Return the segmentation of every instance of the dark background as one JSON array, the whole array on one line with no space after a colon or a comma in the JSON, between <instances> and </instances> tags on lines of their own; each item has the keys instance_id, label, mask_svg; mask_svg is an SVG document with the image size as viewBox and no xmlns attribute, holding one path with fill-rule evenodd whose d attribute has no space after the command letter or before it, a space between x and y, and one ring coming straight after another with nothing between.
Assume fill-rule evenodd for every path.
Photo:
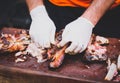
<instances>
[{"instance_id":1,"label":"dark background","mask_svg":"<svg viewBox=\"0 0 120 83\"><path fill-rule=\"evenodd\" d=\"M0 27L9 26L20 28L27 28L29 29L31 21L31 20L27 6L25 2L25 0L0 0ZM104 15L104 19L103 17L96 26L96 28L94 28L94 33L95 33L99 35L110 37L115 37L120 38L120 11L117 10L120 10L120 6L116 8L112 10L111 10Z\"/></svg>"},{"instance_id":2,"label":"dark background","mask_svg":"<svg viewBox=\"0 0 120 83\"><path fill-rule=\"evenodd\" d=\"M31 20L27 6L25 2L25 0L0 0L0 27L7 26L12 26L22 28L22 27L26 28L30 28L29 27Z\"/></svg>"}]
</instances>

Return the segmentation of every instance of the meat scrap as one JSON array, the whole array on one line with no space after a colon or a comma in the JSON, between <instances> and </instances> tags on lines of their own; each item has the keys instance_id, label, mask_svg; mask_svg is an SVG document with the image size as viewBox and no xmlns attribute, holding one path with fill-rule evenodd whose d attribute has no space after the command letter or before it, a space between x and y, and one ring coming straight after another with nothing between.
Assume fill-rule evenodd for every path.
<instances>
[{"instance_id":1,"label":"meat scrap","mask_svg":"<svg viewBox=\"0 0 120 83\"><path fill-rule=\"evenodd\" d=\"M22 56L30 55L35 58L36 58L38 63L45 62L47 59L46 50L42 49L40 49L34 44L36 43L31 42L24 51L20 51L15 54L16 58L17 56L18 58L23 60L23 57L19 57ZM18 60L17 62L19 62ZM24 61L25 61L25 60L24 59ZM20 62L21 62L21 61L20 60Z\"/></svg>"},{"instance_id":2,"label":"meat scrap","mask_svg":"<svg viewBox=\"0 0 120 83\"><path fill-rule=\"evenodd\" d=\"M108 72L106 76L105 75L105 80L108 80L109 81L113 79L113 77L114 77L118 74L117 70L117 66L113 61L113 64L112 62L108 68Z\"/></svg>"},{"instance_id":3,"label":"meat scrap","mask_svg":"<svg viewBox=\"0 0 120 83\"><path fill-rule=\"evenodd\" d=\"M105 80L111 81L111 80L115 81L120 82L119 78L120 80L120 75L119 70L120 72L119 68L120 64L120 55L119 55L117 60L115 61L111 61L109 58L107 62L108 64L108 68L107 66L108 71L106 77L105 75ZM111 62L112 62L112 63L111 64Z\"/></svg>"},{"instance_id":4,"label":"meat scrap","mask_svg":"<svg viewBox=\"0 0 120 83\"><path fill-rule=\"evenodd\" d=\"M36 43L31 43L31 45L30 43L25 51L26 53L32 55L32 57L38 58L37 59L37 61L38 63L43 62L47 60L46 54L46 50L44 49L40 49L34 44Z\"/></svg>"},{"instance_id":5,"label":"meat scrap","mask_svg":"<svg viewBox=\"0 0 120 83\"><path fill-rule=\"evenodd\" d=\"M115 82L120 82L120 75L118 75L112 80Z\"/></svg>"},{"instance_id":6,"label":"meat scrap","mask_svg":"<svg viewBox=\"0 0 120 83\"><path fill-rule=\"evenodd\" d=\"M62 48L58 48L57 45L62 39L62 34L63 30L59 31L58 34L57 32L55 36L56 40L55 39L56 43L55 45L51 45L53 46L49 49L48 50L47 55L48 53L48 59L50 62L49 67L52 68L56 68L60 67L60 66L62 63L64 59L65 53L65 49L66 49L68 45L63 46Z\"/></svg>"},{"instance_id":7,"label":"meat scrap","mask_svg":"<svg viewBox=\"0 0 120 83\"><path fill-rule=\"evenodd\" d=\"M101 45L103 46L104 45L108 45L109 44L109 40L107 38L99 36L96 36L96 42Z\"/></svg>"},{"instance_id":8,"label":"meat scrap","mask_svg":"<svg viewBox=\"0 0 120 83\"><path fill-rule=\"evenodd\" d=\"M64 48L58 48L57 46L56 51L53 49L49 49L47 53L48 55L48 60L50 60L50 64L49 67L52 68L58 68L62 63L64 59L65 54L65 50L67 46L62 47Z\"/></svg>"},{"instance_id":9,"label":"meat scrap","mask_svg":"<svg viewBox=\"0 0 120 83\"><path fill-rule=\"evenodd\" d=\"M92 35L94 36L90 37L95 39L91 39L91 41L88 46L85 52L84 59L88 61L106 61L107 60L107 56L106 51L107 53L107 47L105 46L109 45L109 40L107 38L99 36L96 36Z\"/></svg>"},{"instance_id":10,"label":"meat scrap","mask_svg":"<svg viewBox=\"0 0 120 83\"><path fill-rule=\"evenodd\" d=\"M30 38L28 34L27 35L27 31L23 30L22 29L21 33L12 35L13 34L7 34L1 33L0 42L0 50L1 54L3 52L12 52L21 51L25 49L30 42L30 40L29 42Z\"/></svg>"},{"instance_id":11,"label":"meat scrap","mask_svg":"<svg viewBox=\"0 0 120 83\"><path fill-rule=\"evenodd\" d=\"M24 59L18 58L14 61L17 63L20 62L24 62Z\"/></svg>"}]
</instances>

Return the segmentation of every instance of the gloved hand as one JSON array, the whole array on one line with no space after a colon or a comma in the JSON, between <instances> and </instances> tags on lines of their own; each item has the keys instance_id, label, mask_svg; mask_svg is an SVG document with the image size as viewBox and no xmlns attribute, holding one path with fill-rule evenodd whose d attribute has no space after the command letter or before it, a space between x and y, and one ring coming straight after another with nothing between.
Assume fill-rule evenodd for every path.
<instances>
[{"instance_id":1,"label":"gloved hand","mask_svg":"<svg viewBox=\"0 0 120 83\"><path fill-rule=\"evenodd\" d=\"M41 5L43 6L38 6L32 10L31 10L30 14L32 19L32 24L31 22L30 30L29 35L30 33L31 38L36 44L37 46L43 48L44 49L45 48L49 48L51 43L53 43L54 45L55 40L54 42L56 28L53 22L49 17L45 8L45 6Z\"/></svg>"},{"instance_id":2,"label":"gloved hand","mask_svg":"<svg viewBox=\"0 0 120 83\"><path fill-rule=\"evenodd\" d=\"M58 45L58 47L62 47L63 46L69 42L71 42L70 46L64 51L67 53L73 53L74 54L83 52L86 48L90 39L92 32L92 30L94 26L90 21L82 17L81 17L76 20L72 22L67 25L66 26L64 31L63 32L62 36L62 40Z\"/></svg>"}]
</instances>

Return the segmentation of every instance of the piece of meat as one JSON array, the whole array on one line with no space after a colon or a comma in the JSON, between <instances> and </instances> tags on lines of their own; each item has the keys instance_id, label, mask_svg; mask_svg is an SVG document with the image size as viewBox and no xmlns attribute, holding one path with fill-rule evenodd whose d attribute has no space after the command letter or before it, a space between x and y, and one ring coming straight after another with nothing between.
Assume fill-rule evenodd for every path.
<instances>
[{"instance_id":1,"label":"piece of meat","mask_svg":"<svg viewBox=\"0 0 120 83\"><path fill-rule=\"evenodd\" d=\"M62 63L64 59L65 53L65 49L67 48L68 44L63 47L61 48L56 47L58 46L56 45L51 45L53 46L49 49L48 50L47 55L48 53L48 58L50 62L49 67L52 68L58 68ZM57 32L55 38L56 36L56 44L58 44L62 39L62 34L63 30L59 31L58 34Z\"/></svg>"},{"instance_id":2,"label":"piece of meat","mask_svg":"<svg viewBox=\"0 0 120 83\"><path fill-rule=\"evenodd\" d=\"M22 30L21 33L17 34L19 33L17 33L13 35L11 34L1 33L0 42L0 51L1 53L8 52L13 52L25 50L27 46L30 42L30 38L29 35L28 35L26 30Z\"/></svg>"},{"instance_id":3,"label":"piece of meat","mask_svg":"<svg viewBox=\"0 0 120 83\"><path fill-rule=\"evenodd\" d=\"M114 77L118 74L117 69L117 65L115 63L111 63L110 67L109 67L107 75L105 76L105 80L108 80L109 81L113 79L113 77Z\"/></svg>"},{"instance_id":4,"label":"piece of meat","mask_svg":"<svg viewBox=\"0 0 120 83\"><path fill-rule=\"evenodd\" d=\"M109 44L109 40L107 38L99 36L96 36L95 41L96 42L100 45L105 46L103 45L108 45Z\"/></svg>"},{"instance_id":5,"label":"piece of meat","mask_svg":"<svg viewBox=\"0 0 120 83\"><path fill-rule=\"evenodd\" d=\"M112 81L110 80L116 81L120 81L119 78L119 63L120 65L119 61L120 55L119 55L117 60L113 61L109 59L111 58L108 58L107 64L108 64L107 68L108 72L107 70L107 75L105 76L105 80Z\"/></svg>"},{"instance_id":6,"label":"piece of meat","mask_svg":"<svg viewBox=\"0 0 120 83\"><path fill-rule=\"evenodd\" d=\"M120 83L120 75L118 75L112 80L115 82Z\"/></svg>"},{"instance_id":7,"label":"piece of meat","mask_svg":"<svg viewBox=\"0 0 120 83\"><path fill-rule=\"evenodd\" d=\"M106 61L108 57L106 53L107 51L107 45L109 45L109 40L106 38L99 36L93 36L90 38L92 38L90 42L87 47L87 48L85 52L84 59L87 61Z\"/></svg>"},{"instance_id":8,"label":"piece of meat","mask_svg":"<svg viewBox=\"0 0 120 83\"><path fill-rule=\"evenodd\" d=\"M64 53L67 46L64 46L63 48L56 51L54 55L53 53L49 66L51 68L58 68L62 63L64 59L65 53ZM48 51L48 55L51 56L49 53Z\"/></svg>"},{"instance_id":9,"label":"piece of meat","mask_svg":"<svg viewBox=\"0 0 120 83\"><path fill-rule=\"evenodd\" d=\"M46 56L47 57L46 53L47 55L47 51L44 49L40 49L34 44L36 43L33 43L29 44L26 50L24 51L29 54L33 57L37 58L37 61L38 63L43 62L47 60Z\"/></svg>"},{"instance_id":10,"label":"piece of meat","mask_svg":"<svg viewBox=\"0 0 120 83\"><path fill-rule=\"evenodd\" d=\"M47 50L43 49L39 49L35 44L36 43L31 42L24 51L20 51L15 54L15 57L18 57L16 59L20 58L20 59L27 55L31 55L32 57L36 58L38 63L41 63L46 61L47 59ZM20 57L21 56L23 57Z\"/></svg>"},{"instance_id":11,"label":"piece of meat","mask_svg":"<svg viewBox=\"0 0 120 83\"><path fill-rule=\"evenodd\" d=\"M99 45L96 43L95 44L89 45L86 51L84 56L87 61L106 61L107 59L107 53L106 55L107 50L106 47L103 47Z\"/></svg>"}]
</instances>

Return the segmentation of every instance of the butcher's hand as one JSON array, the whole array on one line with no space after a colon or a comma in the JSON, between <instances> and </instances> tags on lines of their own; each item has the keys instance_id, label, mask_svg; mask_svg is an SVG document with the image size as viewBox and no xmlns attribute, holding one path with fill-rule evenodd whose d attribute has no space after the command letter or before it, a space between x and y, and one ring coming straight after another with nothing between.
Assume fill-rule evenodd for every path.
<instances>
[{"instance_id":1,"label":"butcher's hand","mask_svg":"<svg viewBox=\"0 0 120 83\"><path fill-rule=\"evenodd\" d=\"M65 53L73 53L74 54L83 52L86 48L90 39L94 25L88 20L82 17L79 17L78 19L72 22L67 25L66 26L64 32L63 30L62 39L61 41L58 45L58 47L62 47L63 46L69 42L71 42L70 46L65 50Z\"/></svg>"},{"instance_id":2,"label":"butcher's hand","mask_svg":"<svg viewBox=\"0 0 120 83\"><path fill-rule=\"evenodd\" d=\"M30 14L32 19L32 24L31 22L30 30L29 35L30 33L31 38L36 44L37 46L43 48L43 49L46 48L50 48L50 44L53 43L54 44L55 43L54 39L55 41L54 37L55 39L55 34L56 28L53 22L49 17L45 8L45 6L41 5L43 6L38 6L32 10L31 10Z\"/></svg>"}]
</instances>

